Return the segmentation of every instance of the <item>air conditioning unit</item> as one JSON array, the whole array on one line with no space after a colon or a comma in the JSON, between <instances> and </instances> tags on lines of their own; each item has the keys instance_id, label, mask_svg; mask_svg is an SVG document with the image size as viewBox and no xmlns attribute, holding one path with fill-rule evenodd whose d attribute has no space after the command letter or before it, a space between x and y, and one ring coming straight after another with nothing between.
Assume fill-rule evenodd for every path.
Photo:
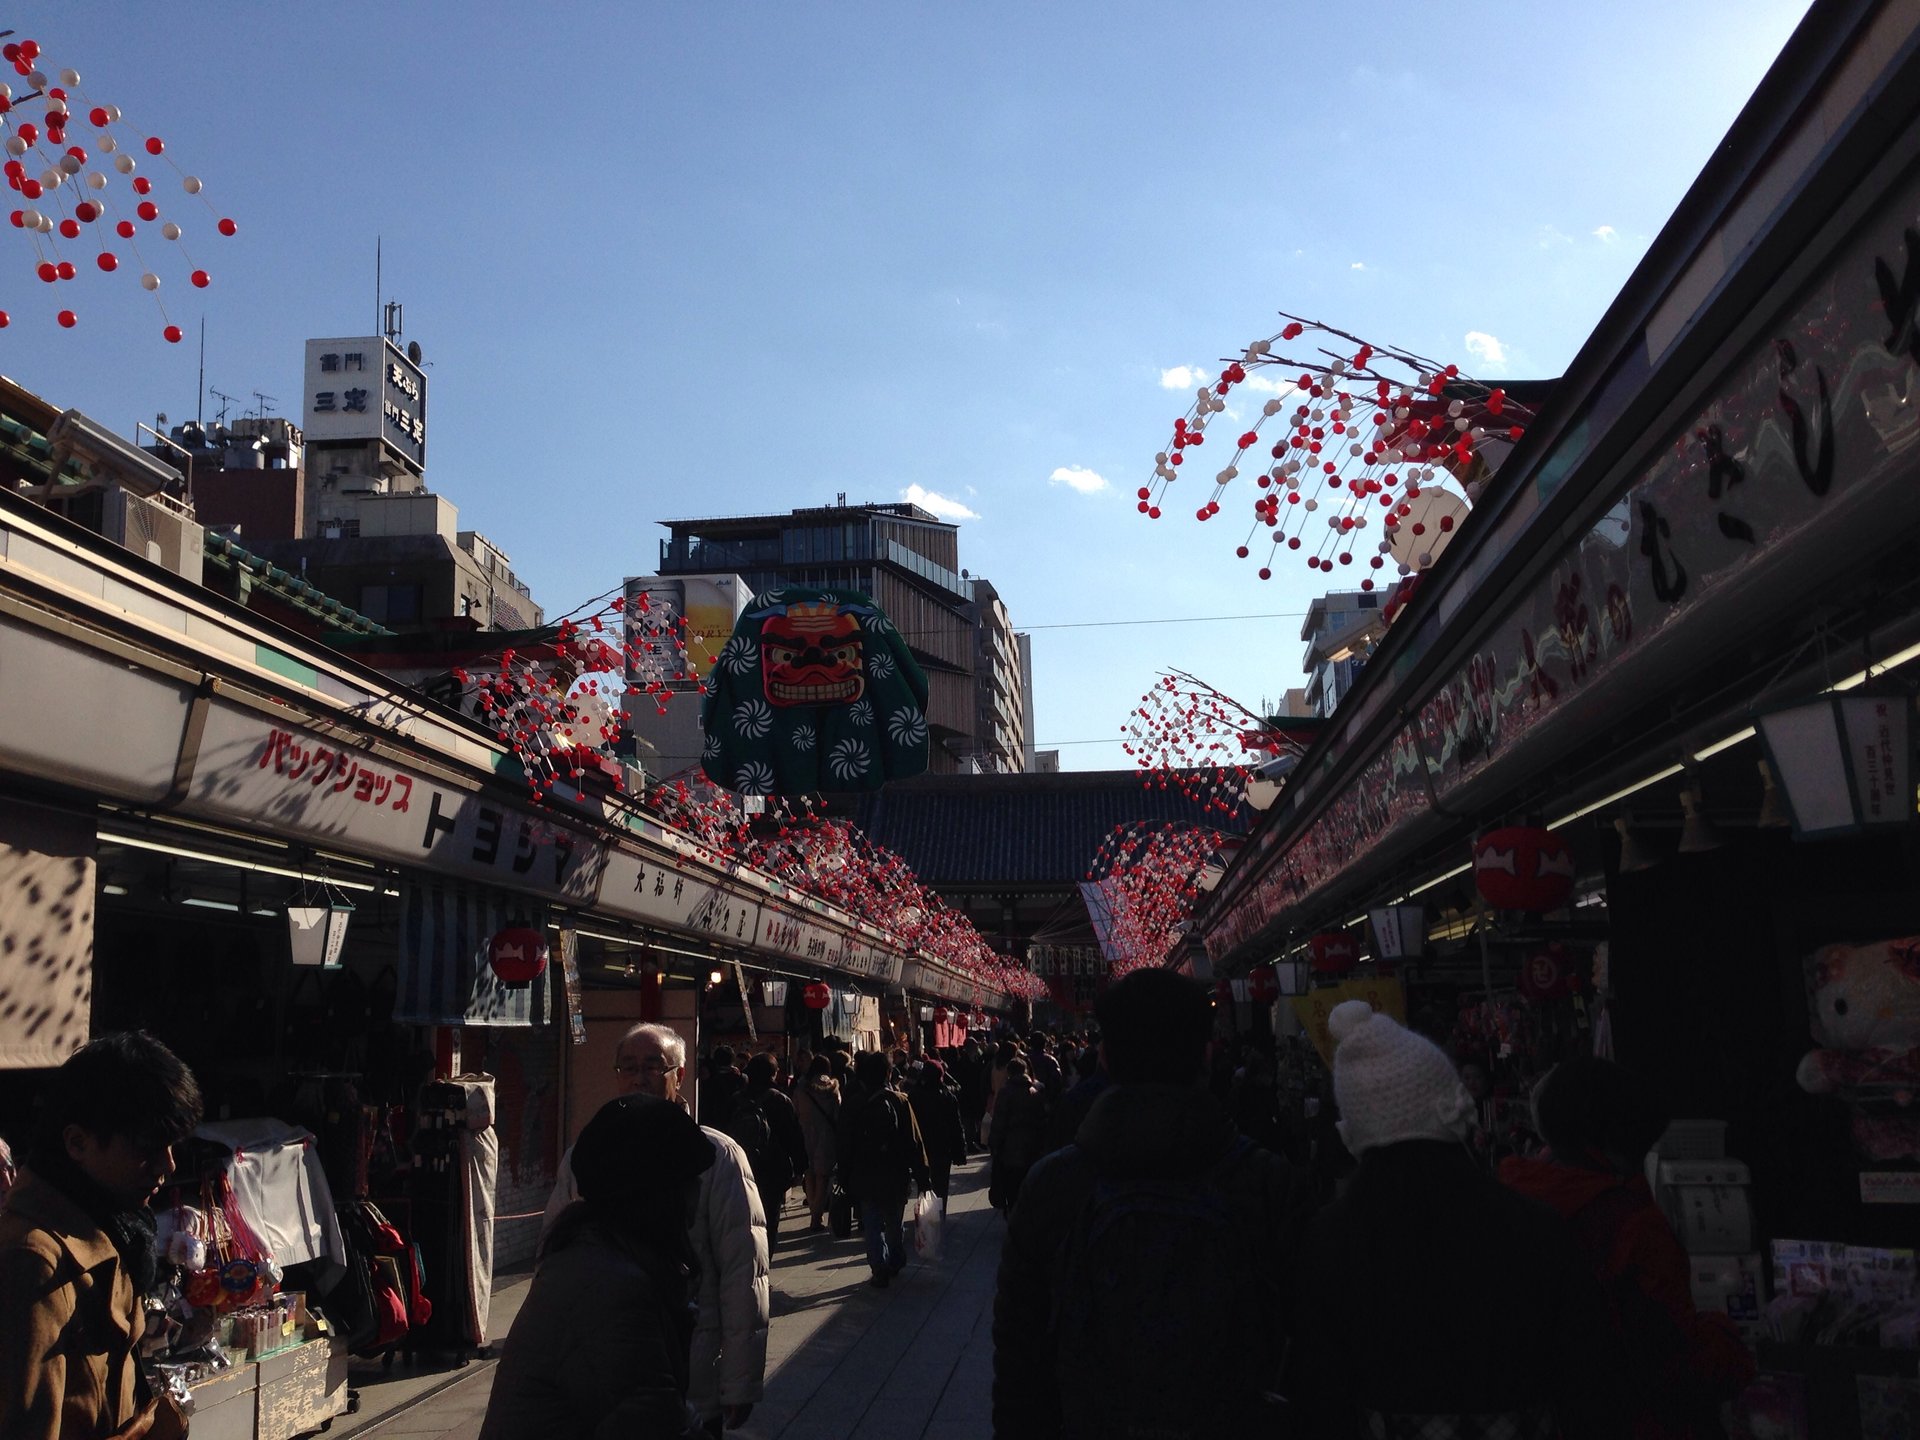
<instances>
[{"instance_id":1,"label":"air conditioning unit","mask_svg":"<svg viewBox=\"0 0 1920 1440\"><path fill-rule=\"evenodd\" d=\"M203 584L205 529L179 508L163 499L147 499L117 488L105 495L102 533L129 550L197 584Z\"/></svg>"}]
</instances>

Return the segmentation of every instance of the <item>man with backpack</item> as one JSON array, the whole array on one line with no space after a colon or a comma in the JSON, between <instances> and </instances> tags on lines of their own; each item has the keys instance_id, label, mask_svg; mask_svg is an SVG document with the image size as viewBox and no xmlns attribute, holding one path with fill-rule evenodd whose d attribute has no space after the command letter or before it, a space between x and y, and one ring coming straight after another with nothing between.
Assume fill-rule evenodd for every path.
<instances>
[{"instance_id":1,"label":"man with backpack","mask_svg":"<svg viewBox=\"0 0 1920 1440\"><path fill-rule=\"evenodd\" d=\"M769 1252L776 1247L779 1223L787 1192L806 1165L805 1141L793 1101L774 1084L777 1069L774 1057L763 1053L752 1056L747 1065L744 1088L735 1099L725 1129L747 1154L763 1205Z\"/></svg>"},{"instance_id":2,"label":"man with backpack","mask_svg":"<svg viewBox=\"0 0 1920 1440\"><path fill-rule=\"evenodd\" d=\"M873 1287L886 1289L893 1275L905 1268L907 1257L903 1229L903 1213L911 1184L931 1188L931 1175L919 1128L907 1099L892 1087L890 1058L883 1052L862 1052L856 1057L853 1070L855 1087L841 1109L837 1147L842 1183L858 1204Z\"/></svg>"},{"instance_id":3,"label":"man with backpack","mask_svg":"<svg viewBox=\"0 0 1920 1440\"><path fill-rule=\"evenodd\" d=\"M1102 1063L1110 1080L1069 1146L1036 1163L1020 1192L1002 1252L994 1314L994 1440L1088 1440L1147 1435L1159 1440L1279 1433L1277 1392L1285 1347L1293 1241L1309 1210L1306 1184L1286 1163L1240 1136L1205 1086L1212 1025L1211 999L1200 985L1161 969L1133 972L1098 1000Z\"/></svg>"}]
</instances>

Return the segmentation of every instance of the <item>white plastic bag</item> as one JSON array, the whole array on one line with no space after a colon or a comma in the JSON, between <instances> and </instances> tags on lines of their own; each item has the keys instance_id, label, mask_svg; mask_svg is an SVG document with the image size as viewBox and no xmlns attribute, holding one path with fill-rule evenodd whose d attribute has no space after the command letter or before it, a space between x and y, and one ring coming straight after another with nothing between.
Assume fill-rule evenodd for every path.
<instances>
[{"instance_id":1,"label":"white plastic bag","mask_svg":"<svg viewBox=\"0 0 1920 1440\"><path fill-rule=\"evenodd\" d=\"M937 1260L940 1252L943 1223L943 1208L939 1197L930 1191L923 1191L916 1202L914 1233L914 1243L916 1254L921 1261L930 1262Z\"/></svg>"}]
</instances>

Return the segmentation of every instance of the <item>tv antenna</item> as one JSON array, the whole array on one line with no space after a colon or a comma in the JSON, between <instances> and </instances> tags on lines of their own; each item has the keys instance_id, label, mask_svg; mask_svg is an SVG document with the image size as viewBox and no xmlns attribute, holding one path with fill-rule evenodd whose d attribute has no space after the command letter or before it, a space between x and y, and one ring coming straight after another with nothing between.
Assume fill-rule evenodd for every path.
<instances>
[{"instance_id":1,"label":"tv antenna","mask_svg":"<svg viewBox=\"0 0 1920 1440\"><path fill-rule=\"evenodd\" d=\"M267 418L271 412L271 406L277 402L277 398L256 390L252 393L258 405L258 417L263 420Z\"/></svg>"},{"instance_id":2,"label":"tv antenna","mask_svg":"<svg viewBox=\"0 0 1920 1440\"><path fill-rule=\"evenodd\" d=\"M220 391L213 387L208 387L208 393L222 402L220 409L216 417L216 425L225 425L228 407L238 398Z\"/></svg>"}]
</instances>

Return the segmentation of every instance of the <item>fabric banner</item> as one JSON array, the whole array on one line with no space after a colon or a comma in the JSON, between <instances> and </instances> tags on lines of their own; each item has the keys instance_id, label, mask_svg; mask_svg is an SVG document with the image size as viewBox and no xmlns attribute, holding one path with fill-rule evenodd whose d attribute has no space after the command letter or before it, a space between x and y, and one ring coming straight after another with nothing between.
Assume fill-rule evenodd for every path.
<instances>
[{"instance_id":1,"label":"fabric banner","mask_svg":"<svg viewBox=\"0 0 1920 1440\"><path fill-rule=\"evenodd\" d=\"M0 1069L55 1067L88 1040L91 1006L97 835L92 819L9 800L0 812L0 946L7 960L0 968Z\"/></svg>"},{"instance_id":2,"label":"fabric banner","mask_svg":"<svg viewBox=\"0 0 1920 1440\"><path fill-rule=\"evenodd\" d=\"M548 1023L550 977L544 974L530 985L508 986L496 977L485 956L489 938L517 917L544 931L544 915L528 913L529 906L492 890L456 884L402 882L399 993L393 1019L409 1024L520 1027Z\"/></svg>"},{"instance_id":3,"label":"fabric banner","mask_svg":"<svg viewBox=\"0 0 1920 1440\"><path fill-rule=\"evenodd\" d=\"M1290 998L1289 1004L1325 1064L1331 1069L1334 1047L1327 1020L1333 1008L1347 1000L1364 1000L1378 1012L1388 1014L1404 1025L1407 1013L1404 987L1400 979L1381 977L1355 977L1333 986L1316 988L1304 996Z\"/></svg>"}]
</instances>

